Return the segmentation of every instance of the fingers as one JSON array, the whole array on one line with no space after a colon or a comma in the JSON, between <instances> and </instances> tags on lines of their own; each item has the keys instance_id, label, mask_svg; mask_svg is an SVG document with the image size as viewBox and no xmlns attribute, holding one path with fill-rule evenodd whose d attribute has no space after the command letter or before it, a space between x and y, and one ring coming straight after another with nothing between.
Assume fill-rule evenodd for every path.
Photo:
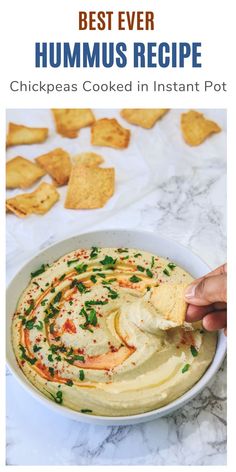
<instances>
[{"instance_id":1,"label":"fingers","mask_svg":"<svg viewBox=\"0 0 236 472\"><path fill-rule=\"evenodd\" d=\"M217 311L219 312L215 312L207 314L203 319L203 323L202 323L204 328L209 331L213 331L221 329L226 328L227 320L227 316L226 311Z\"/></svg>"},{"instance_id":2,"label":"fingers","mask_svg":"<svg viewBox=\"0 0 236 472\"><path fill-rule=\"evenodd\" d=\"M216 303L204 306L188 305L186 316L186 321L188 322L192 322L201 320L205 315L214 311L226 310L226 303L221 302L217 302L219 303Z\"/></svg>"},{"instance_id":3,"label":"fingers","mask_svg":"<svg viewBox=\"0 0 236 472\"><path fill-rule=\"evenodd\" d=\"M227 298L227 277L224 268L224 272L218 275L212 275L195 281L187 287L185 294L185 299L189 304L193 305L202 306L209 305L216 302L226 302Z\"/></svg>"},{"instance_id":4,"label":"fingers","mask_svg":"<svg viewBox=\"0 0 236 472\"><path fill-rule=\"evenodd\" d=\"M227 274L227 263L224 264L215 269L205 276L206 277L208 277L214 275L220 275Z\"/></svg>"},{"instance_id":5,"label":"fingers","mask_svg":"<svg viewBox=\"0 0 236 472\"><path fill-rule=\"evenodd\" d=\"M188 322L192 322L201 320L206 314L211 312L214 308L213 305L203 306L188 305L186 316L186 321Z\"/></svg>"}]
</instances>

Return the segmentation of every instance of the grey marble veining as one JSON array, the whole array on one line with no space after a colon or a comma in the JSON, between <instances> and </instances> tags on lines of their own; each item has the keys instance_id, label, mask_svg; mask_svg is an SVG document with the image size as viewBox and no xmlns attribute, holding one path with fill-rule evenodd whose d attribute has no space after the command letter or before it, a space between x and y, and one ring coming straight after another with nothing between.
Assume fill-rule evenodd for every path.
<instances>
[{"instance_id":1,"label":"grey marble veining","mask_svg":"<svg viewBox=\"0 0 236 472\"><path fill-rule=\"evenodd\" d=\"M20 236L26 233L24 223L13 219L7 224L9 253L8 258L8 277L12 277L23 263L36 252L61 239L83 231L110 228L146 229L175 240L189 247L198 254L213 268L224 262L226 258L226 195L225 136L213 138L200 148L192 149L184 146L176 134L179 111L173 110L172 114L160 122L160 126L149 132L132 127L137 144L132 150L135 156L144 155L143 173L147 162L150 167L140 192L133 193L132 189L141 181L137 170L137 180L132 181L132 170L126 175L126 161L120 164L117 201L106 212L95 212L94 219L86 214L81 224L82 216L69 213L65 224L58 223L52 210L48 215L48 220L40 220L44 226L40 227L38 218L34 217L27 223L29 239L24 246L20 246ZM226 465L226 360L214 379L198 396L182 408L169 416L144 424L120 427L104 427L75 422L53 412L31 397L18 383L14 376L7 369L6 373L7 393L7 448L6 457L8 465L214 465ZM219 109L214 115L225 124L225 113ZM165 134L165 128L168 123L172 125L173 133ZM130 196L129 202L125 197L124 192ZM124 187L119 183L124 179ZM152 179L153 169L156 169Z\"/></svg>"}]
</instances>

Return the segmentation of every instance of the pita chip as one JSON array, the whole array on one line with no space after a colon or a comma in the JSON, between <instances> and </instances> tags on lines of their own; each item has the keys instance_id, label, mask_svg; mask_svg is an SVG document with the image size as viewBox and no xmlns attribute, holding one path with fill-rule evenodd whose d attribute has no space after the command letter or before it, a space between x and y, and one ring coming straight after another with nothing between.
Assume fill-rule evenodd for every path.
<instances>
[{"instance_id":1,"label":"pita chip","mask_svg":"<svg viewBox=\"0 0 236 472\"><path fill-rule=\"evenodd\" d=\"M191 146L195 146L199 145L204 142L206 138L210 136L211 134L220 132L221 128L213 121L206 119L203 114L193 110L187 111L189 112L181 114L181 128L183 136L185 142Z\"/></svg>"},{"instance_id":2,"label":"pita chip","mask_svg":"<svg viewBox=\"0 0 236 472\"><path fill-rule=\"evenodd\" d=\"M9 123L6 143L7 147L15 145L31 144L44 142L48 136L48 128L42 128L30 127L13 123Z\"/></svg>"},{"instance_id":3,"label":"pita chip","mask_svg":"<svg viewBox=\"0 0 236 472\"><path fill-rule=\"evenodd\" d=\"M130 130L124 128L120 125L116 119L111 119L106 118L95 121L91 129L91 143L94 145L111 147L117 149L123 149L128 147L130 139Z\"/></svg>"},{"instance_id":4,"label":"pita chip","mask_svg":"<svg viewBox=\"0 0 236 472\"><path fill-rule=\"evenodd\" d=\"M31 186L40 178L45 175L45 171L36 164L27 159L20 156L18 156L6 162L6 188L19 188L23 189L27 188Z\"/></svg>"},{"instance_id":5,"label":"pita chip","mask_svg":"<svg viewBox=\"0 0 236 472\"><path fill-rule=\"evenodd\" d=\"M169 110L167 109L124 109L120 111L121 115L125 120L131 124L139 126L148 129L152 128L156 122L162 118Z\"/></svg>"},{"instance_id":6,"label":"pita chip","mask_svg":"<svg viewBox=\"0 0 236 472\"><path fill-rule=\"evenodd\" d=\"M36 158L36 161L42 169L48 173L53 179L55 184L59 186L67 184L70 176L71 168L70 154L60 148L57 148L53 150Z\"/></svg>"},{"instance_id":7,"label":"pita chip","mask_svg":"<svg viewBox=\"0 0 236 472\"><path fill-rule=\"evenodd\" d=\"M69 182L65 204L65 208L76 209L94 209L103 207L112 196L114 192L115 178L115 168L105 168L77 165L72 168L72 170Z\"/></svg>"},{"instance_id":8,"label":"pita chip","mask_svg":"<svg viewBox=\"0 0 236 472\"><path fill-rule=\"evenodd\" d=\"M104 161L103 157L95 153L91 152L84 152L86 153L81 153L74 156L73 155L73 160L74 164L79 165L84 165L89 167L98 166L104 162Z\"/></svg>"},{"instance_id":9,"label":"pita chip","mask_svg":"<svg viewBox=\"0 0 236 472\"><path fill-rule=\"evenodd\" d=\"M33 213L38 214L44 214L57 202L59 198L59 194L56 189L53 185L48 183L42 182L39 186L34 192L23 194L18 195L12 198L7 199L6 203L6 207L9 211L22 218L23 218Z\"/></svg>"},{"instance_id":10,"label":"pita chip","mask_svg":"<svg viewBox=\"0 0 236 472\"><path fill-rule=\"evenodd\" d=\"M157 287L153 288L150 299L150 301L156 309L164 318L166 320L173 322L176 326L180 326L184 324L187 308L187 304L184 298L184 292L187 285L182 283L176 284L163 283Z\"/></svg>"},{"instance_id":11,"label":"pita chip","mask_svg":"<svg viewBox=\"0 0 236 472\"><path fill-rule=\"evenodd\" d=\"M76 138L78 135L81 128L89 126L93 124L95 120L95 117L90 109L52 109L53 114L56 126L57 132L61 135L68 138Z\"/></svg>"}]
</instances>

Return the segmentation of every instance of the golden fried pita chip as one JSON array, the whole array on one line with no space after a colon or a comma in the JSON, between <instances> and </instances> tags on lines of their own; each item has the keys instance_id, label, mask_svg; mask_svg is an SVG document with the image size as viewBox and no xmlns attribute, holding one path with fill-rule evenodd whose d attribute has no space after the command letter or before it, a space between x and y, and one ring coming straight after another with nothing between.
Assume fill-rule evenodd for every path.
<instances>
[{"instance_id":1,"label":"golden fried pita chip","mask_svg":"<svg viewBox=\"0 0 236 472\"><path fill-rule=\"evenodd\" d=\"M142 127L148 129L152 128L156 122L164 116L169 110L167 109L124 109L120 111L121 115L125 120L131 124L137 125Z\"/></svg>"},{"instance_id":2,"label":"golden fried pita chip","mask_svg":"<svg viewBox=\"0 0 236 472\"><path fill-rule=\"evenodd\" d=\"M93 166L91 167L98 166L104 162L104 161L103 157L95 153L91 152L84 152L86 153L81 153L77 155L74 156L73 159L74 164L78 165Z\"/></svg>"},{"instance_id":3,"label":"golden fried pita chip","mask_svg":"<svg viewBox=\"0 0 236 472\"><path fill-rule=\"evenodd\" d=\"M174 322L178 326L183 325L185 319L187 308L187 304L184 299L184 292L187 286L188 285L183 283L175 284L164 283L159 286L154 288L152 292L150 300L156 309L166 320Z\"/></svg>"},{"instance_id":4,"label":"golden fried pita chip","mask_svg":"<svg viewBox=\"0 0 236 472\"><path fill-rule=\"evenodd\" d=\"M193 110L190 111L181 115L181 126L183 137L186 143L192 146L196 146L200 144L209 136L214 133L217 133L221 131L221 129L218 124L213 121L206 119L203 114Z\"/></svg>"},{"instance_id":5,"label":"golden fried pita chip","mask_svg":"<svg viewBox=\"0 0 236 472\"><path fill-rule=\"evenodd\" d=\"M6 188L20 188L24 189L29 187L33 185L38 179L45 175L45 171L41 169L38 165L20 156L18 156L6 162Z\"/></svg>"},{"instance_id":6,"label":"golden fried pita chip","mask_svg":"<svg viewBox=\"0 0 236 472\"><path fill-rule=\"evenodd\" d=\"M65 204L65 208L76 209L91 209L103 207L114 192L115 170L114 168L110 168L90 167L82 165L77 165L72 168L72 170L69 182Z\"/></svg>"},{"instance_id":7,"label":"golden fried pita chip","mask_svg":"<svg viewBox=\"0 0 236 472\"><path fill-rule=\"evenodd\" d=\"M95 119L94 115L90 109L52 109L56 126L57 132L61 135L68 138L76 138L81 128L89 126L94 123Z\"/></svg>"},{"instance_id":8,"label":"golden fried pita chip","mask_svg":"<svg viewBox=\"0 0 236 472\"><path fill-rule=\"evenodd\" d=\"M38 214L44 214L57 202L59 198L59 194L56 189L53 185L48 183L42 182L37 189L33 192L25 194L18 195L12 198L7 199L6 204L7 210L11 211L16 215L23 218L33 213Z\"/></svg>"},{"instance_id":9,"label":"golden fried pita chip","mask_svg":"<svg viewBox=\"0 0 236 472\"><path fill-rule=\"evenodd\" d=\"M36 162L53 178L55 184L59 186L67 184L70 176L71 168L70 154L60 148L56 148L48 153L42 155L36 158Z\"/></svg>"},{"instance_id":10,"label":"golden fried pita chip","mask_svg":"<svg viewBox=\"0 0 236 472\"><path fill-rule=\"evenodd\" d=\"M130 138L130 130L124 128L120 125L116 119L111 119L103 118L105 119L100 119L96 121L92 126L91 131L91 144L99 146L106 146L111 147L117 149L123 149L128 147Z\"/></svg>"},{"instance_id":11,"label":"golden fried pita chip","mask_svg":"<svg viewBox=\"0 0 236 472\"><path fill-rule=\"evenodd\" d=\"M7 138L6 143L7 147L15 145L31 144L44 142L48 136L48 128L42 128L30 127L13 123L9 123Z\"/></svg>"}]
</instances>

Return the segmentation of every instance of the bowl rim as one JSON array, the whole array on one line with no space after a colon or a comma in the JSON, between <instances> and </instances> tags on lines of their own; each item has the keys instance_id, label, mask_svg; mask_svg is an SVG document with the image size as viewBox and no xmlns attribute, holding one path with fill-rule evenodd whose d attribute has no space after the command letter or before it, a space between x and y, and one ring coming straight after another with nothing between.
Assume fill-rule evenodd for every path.
<instances>
[{"instance_id":1,"label":"bowl rim","mask_svg":"<svg viewBox=\"0 0 236 472\"><path fill-rule=\"evenodd\" d=\"M9 369L14 375L22 387L41 403L56 412L58 412L62 415L72 419L78 421L109 426L131 424L146 422L168 415L183 406L197 395L203 390L216 374L225 358L227 346L226 340L222 332L218 332L216 350L213 360L201 378L185 393L170 403L162 407L134 415L118 416L91 415L77 411L62 405L58 405L41 393L28 379L21 370L19 366L14 367L6 352L6 362ZM119 228L110 228L106 229L89 231L74 234L68 238L61 239L42 249L33 256L29 257L20 267L15 275L8 282L6 288L6 299L12 284L17 280L20 272L25 272L29 264L42 255L48 256L51 250L60 245L73 243L74 239L82 237L107 233L134 233L143 236L151 235L162 241L168 242L173 246L179 247L191 254L201 262L206 268L210 269L209 265L196 253L186 246L173 239L157 234L150 230ZM6 328L6 350L10 349L14 356L15 356L11 340ZM219 355L218 349L220 340L223 345L222 351ZM6 309L6 317L10 316Z\"/></svg>"}]
</instances>

